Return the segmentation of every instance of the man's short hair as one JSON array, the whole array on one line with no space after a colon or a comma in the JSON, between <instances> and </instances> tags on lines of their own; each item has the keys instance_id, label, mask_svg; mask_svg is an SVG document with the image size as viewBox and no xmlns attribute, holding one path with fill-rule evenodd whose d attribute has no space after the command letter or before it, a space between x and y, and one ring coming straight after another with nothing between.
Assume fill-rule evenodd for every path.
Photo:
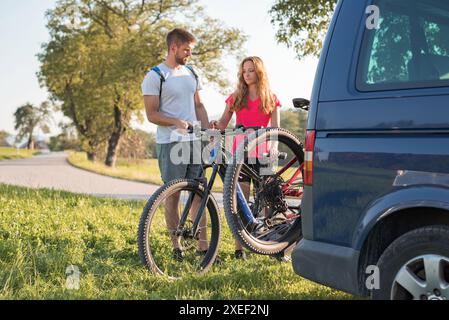
<instances>
[{"instance_id":1,"label":"man's short hair","mask_svg":"<svg viewBox=\"0 0 449 320\"><path fill-rule=\"evenodd\" d=\"M196 42L196 39L191 33L184 29L178 28L175 29L169 32L166 39L168 48L170 51L170 47L174 42L178 46L179 46L185 43L192 43Z\"/></svg>"}]
</instances>

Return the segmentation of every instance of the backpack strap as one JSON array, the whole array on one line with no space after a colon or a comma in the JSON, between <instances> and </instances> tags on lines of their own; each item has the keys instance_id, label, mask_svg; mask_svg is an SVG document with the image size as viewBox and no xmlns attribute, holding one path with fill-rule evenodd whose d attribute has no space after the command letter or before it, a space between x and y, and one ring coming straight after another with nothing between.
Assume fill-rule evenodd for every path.
<instances>
[{"instance_id":1,"label":"backpack strap","mask_svg":"<svg viewBox=\"0 0 449 320\"><path fill-rule=\"evenodd\" d=\"M162 85L165 81L165 78L162 73L159 67L155 66L150 70L155 72L159 75L160 79L160 83L159 98L161 97L162 89Z\"/></svg>"},{"instance_id":2,"label":"backpack strap","mask_svg":"<svg viewBox=\"0 0 449 320\"><path fill-rule=\"evenodd\" d=\"M155 66L150 70L155 72L159 75L160 79L160 83L159 98L161 97L162 89L162 85L165 81L166 80L159 67ZM194 76L198 87L199 82L199 78L197 74L194 70L192 66L188 65L186 65L186 67Z\"/></svg>"},{"instance_id":3,"label":"backpack strap","mask_svg":"<svg viewBox=\"0 0 449 320\"><path fill-rule=\"evenodd\" d=\"M197 88L198 88L199 80L199 78L197 74L194 70L192 66L191 65L187 65L185 66L189 71L190 69L190 71L194 76L197 84Z\"/></svg>"}]
</instances>

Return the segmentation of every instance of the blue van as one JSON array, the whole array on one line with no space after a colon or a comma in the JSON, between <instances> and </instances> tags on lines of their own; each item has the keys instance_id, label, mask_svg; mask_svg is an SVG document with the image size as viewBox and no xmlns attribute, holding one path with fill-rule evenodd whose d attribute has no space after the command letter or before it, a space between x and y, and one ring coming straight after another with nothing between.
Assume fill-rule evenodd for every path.
<instances>
[{"instance_id":1,"label":"blue van","mask_svg":"<svg viewBox=\"0 0 449 320\"><path fill-rule=\"evenodd\" d=\"M303 238L291 253L295 273L313 281L360 296L370 296L375 299L406 299L439 300L449 299L449 0L339 0L324 45L316 75L310 104L305 153L305 189L303 201Z\"/></svg>"}]
</instances>

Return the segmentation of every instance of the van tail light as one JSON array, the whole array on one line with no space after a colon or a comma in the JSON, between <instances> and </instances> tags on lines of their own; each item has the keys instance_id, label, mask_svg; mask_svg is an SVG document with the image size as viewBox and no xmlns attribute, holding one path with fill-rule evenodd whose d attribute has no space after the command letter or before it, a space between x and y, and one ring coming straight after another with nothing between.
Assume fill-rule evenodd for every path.
<instances>
[{"instance_id":1,"label":"van tail light","mask_svg":"<svg viewBox=\"0 0 449 320\"><path fill-rule=\"evenodd\" d=\"M313 185L313 160L314 156L315 134L315 130L308 130L306 133L305 149L304 166L304 184L309 186Z\"/></svg>"}]
</instances>

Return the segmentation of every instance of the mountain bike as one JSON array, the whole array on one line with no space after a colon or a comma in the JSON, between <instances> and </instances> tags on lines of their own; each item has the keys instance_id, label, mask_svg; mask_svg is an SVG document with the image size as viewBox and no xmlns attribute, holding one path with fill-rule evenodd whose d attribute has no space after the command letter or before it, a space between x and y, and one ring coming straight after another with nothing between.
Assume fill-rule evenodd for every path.
<instances>
[{"instance_id":1,"label":"mountain bike","mask_svg":"<svg viewBox=\"0 0 449 320\"><path fill-rule=\"evenodd\" d=\"M224 184L224 209L228 224L233 234L244 247L256 253L281 257L284 253L302 238L301 211L301 203L303 191L304 152L302 143L294 134L285 129L279 128L269 128L260 130L246 137L234 154L231 162L227 168ZM247 203L242 195L242 175L250 178L251 184L245 193L252 193L252 199ZM309 110L310 100L298 98L293 100L293 107L307 111ZM261 165L260 155L267 160ZM247 163L256 163L256 170Z\"/></svg>"},{"instance_id":2,"label":"mountain bike","mask_svg":"<svg viewBox=\"0 0 449 320\"><path fill-rule=\"evenodd\" d=\"M281 254L295 243L302 237L301 226L301 201L303 193L303 185L302 174L304 167L304 154L302 144L294 134L282 128L267 128L256 132L245 138L244 142L240 144L227 168L224 183L224 193L223 202L227 221L233 234L244 247L258 254L271 255ZM251 184L246 186L246 193L252 195L248 202L242 195L243 184L242 180L251 180ZM265 162L260 158L261 154L266 156ZM249 162L257 165L248 166ZM246 179L241 178L246 175Z\"/></svg>"}]
</instances>

